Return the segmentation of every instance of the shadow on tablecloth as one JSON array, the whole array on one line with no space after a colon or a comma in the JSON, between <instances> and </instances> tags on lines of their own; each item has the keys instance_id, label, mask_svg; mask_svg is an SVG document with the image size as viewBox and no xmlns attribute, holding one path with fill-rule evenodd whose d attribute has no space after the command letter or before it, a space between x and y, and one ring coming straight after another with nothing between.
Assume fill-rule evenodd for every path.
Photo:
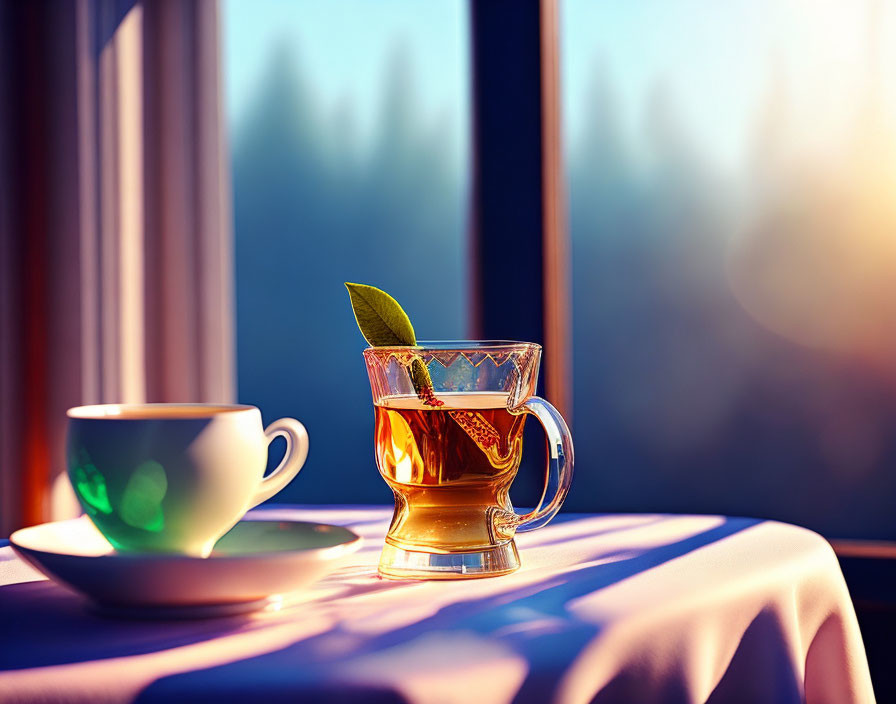
<instances>
[{"instance_id":1,"label":"shadow on tablecloth","mask_svg":"<svg viewBox=\"0 0 896 704\"><path fill-rule=\"evenodd\" d=\"M242 616L210 620L166 621L162 628L158 622L113 619L100 616L89 610L84 599L50 581L41 580L8 585L0 588L0 617L3 645L0 649L0 671L81 662L149 653L203 641L250 626L249 618Z\"/></svg>"},{"instance_id":2,"label":"shadow on tablecloth","mask_svg":"<svg viewBox=\"0 0 896 704\"><path fill-rule=\"evenodd\" d=\"M567 607L577 599L754 526L760 521L728 518L715 527L676 542L648 549L633 556L600 552L592 557L598 564L584 560L582 567L554 575L540 583L492 593L486 597L453 602L417 622L363 638L341 624L328 632L297 641L285 648L221 666L164 677L145 688L137 702L188 700L194 702L251 701L339 701L340 697L353 702L405 700L398 685L404 676L394 656L441 638L447 647L433 653L433 666L445 668L446 686L466 687L463 666L451 671L451 662L463 659L463 652L452 644L462 641L465 634L490 642L526 661L527 667L516 692L516 702L549 702L562 676L581 651L600 633L600 625L579 620ZM622 696L627 683L619 682L612 686ZM470 692L470 701L476 701L476 692Z\"/></svg>"},{"instance_id":3,"label":"shadow on tablecloth","mask_svg":"<svg viewBox=\"0 0 896 704\"><path fill-rule=\"evenodd\" d=\"M2 628L3 645L0 649L0 671L76 663L145 654L206 641L218 637L265 627L250 614L204 620L145 621L130 619L107 618L89 610L84 599L68 590L42 578L34 581L37 571L26 568L26 576L0 587L0 624ZM330 596L318 601L341 599L394 588L396 583L369 578L369 569L356 576L349 568L333 576L346 578L347 583ZM588 528L554 539L548 539L549 531L538 537L537 545L546 546L586 534L590 537L662 521L664 516L640 517L629 524L598 531ZM367 520L352 520L352 527L368 539L361 551L379 554L383 532L375 529L370 536L364 528L369 524L378 526L384 522L382 516ZM23 573L21 563L4 540L1 559L16 563L17 574ZM561 514L552 524L556 526L582 518L581 514ZM361 584L354 577L368 577L367 583ZM275 515L275 509L261 515Z\"/></svg>"}]
</instances>

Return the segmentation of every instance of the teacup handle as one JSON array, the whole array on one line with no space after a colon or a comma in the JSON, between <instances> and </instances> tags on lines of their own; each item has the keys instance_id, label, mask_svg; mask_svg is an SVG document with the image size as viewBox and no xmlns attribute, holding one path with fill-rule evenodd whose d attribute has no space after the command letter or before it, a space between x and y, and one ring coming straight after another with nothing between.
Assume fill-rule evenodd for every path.
<instances>
[{"instance_id":1,"label":"teacup handle","mask_svg":"<svg viewBox=\"0 0 896 704\"><path fill-rule=\"evenodd\" d=\"M283 437L286 441L286 449L283 459L273 472L263 478L260 486L250 504L250 508L255 506L270 498L286 486L298 473L302 467L307 457L309 445L308 433L302 423L292 418L281 418L268 425L264 432L269 444L277 437Z\"/></svg>"},{"instance_id":2,"label":"teacup handle","mask_svg":"<svg viewBox=\"0 0 896 704\"><path fill-rule=\"evenodd\" d=\"M502 519L498 517L497 528L501 533L523 532L539 528L547 524L556 515L567 495L571 484L574 461L574 450L571 434L565 421L557 409L541 397L531 397L513 411L530 413L539 420L547 437L547 455L546 484L537 506L531 512Z\"/></svg>"}]
</instances>

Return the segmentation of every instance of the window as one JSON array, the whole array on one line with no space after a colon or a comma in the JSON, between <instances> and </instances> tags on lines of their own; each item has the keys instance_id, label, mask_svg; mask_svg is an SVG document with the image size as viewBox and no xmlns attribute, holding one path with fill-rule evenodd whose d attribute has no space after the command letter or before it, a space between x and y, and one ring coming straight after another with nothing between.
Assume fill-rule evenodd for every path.
<instances>
[{"instance_id":1,"label":"window","mask_svg":"<svg viewBox=\"0 0 896 704\"><path fill-rule=\"evenodd\" d=\"M564 101L574 278L575 433L579 474L568 506L579 509L704 511L777 517L841 536L896 538L891 509L896 490L896 395L896 295L896 54L896 9L882 2L811 4L789 1L591 3L584 0L564 0L562 6Z\"/></svg>"},{"instance_id":2,"label":"window","mask_svg":"<svg viewBox=\"0 0 896 704\"><path fill-rule=\"evenodd\" d=\"M277 500L289 502L385 501L390 492L372 468L372 413L368 383L361 356L364 343L354 323L343 280L378 284L405 304L421 338L461 338L467 335L467 222L470 161L467 3L460 1L421 4L395 0L371 3L360 0L243 3L231 0L224 5L225 63L234 191L236 266L238 393L240 401L261 406L267 421L286 414L301 418L313 439L307 469Z\"/></svg>"}]
</instances>

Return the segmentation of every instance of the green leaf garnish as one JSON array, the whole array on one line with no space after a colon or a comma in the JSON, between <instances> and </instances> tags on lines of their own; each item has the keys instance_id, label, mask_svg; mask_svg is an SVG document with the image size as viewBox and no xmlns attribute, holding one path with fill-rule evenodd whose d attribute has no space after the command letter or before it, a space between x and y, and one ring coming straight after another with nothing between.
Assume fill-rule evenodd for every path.
<instances>
[{"instance_id":1,"label":"green leaf garnish","mask_svg":"<svg viewBox=\"0 0 896 704\"><path fill-rule=\"evenodd\" d=\"M373 347L384 346L416 346L416 338L414 330L409 318L400 305L393 297L378 288L368 285L346 282L354 315L359 328L366 341ZM416 392L426 405L440 406L444 403L435 397L431 377L427 368L421 359L413 359L410 371L410 377Z\"/></svg>"},{"instance_id":2,"label":"green leaf garnish","mask_svg":"<svg viewBox=\"0 0 896 704\"><path fill-rule=\"evenodd\" d=\"M354 314L361 333L371 346L416 346L415 332L409 318L400 305L392 296L373 286L346 282Z\"/></svg>"}]
</instances>

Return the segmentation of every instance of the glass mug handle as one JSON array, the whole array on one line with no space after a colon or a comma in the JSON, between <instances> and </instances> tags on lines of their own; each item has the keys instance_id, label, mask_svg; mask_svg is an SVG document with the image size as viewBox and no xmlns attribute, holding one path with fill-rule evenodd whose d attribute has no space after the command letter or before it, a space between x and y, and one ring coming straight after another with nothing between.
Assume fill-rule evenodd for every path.
<instances>
[{"instance_id":1,"label":"glass mug handle","mask_svg":"<svg viewBox=\"0 0 896 704\"><path fill-rule=\"evenodd\" d=\"M574 450L571 434L565 421L557 409L541 397L532 397L512 411L516 413L528 413L534 415L541 424L547 437L547 454L546 483L539 502L531 512L521 515L502 511L500 517L496 517L495 526L497 534L511 538L514 532L523 532L543 527L557 514L568 493L571 484L574 461Z\"/></svg>"}]
</instances>

